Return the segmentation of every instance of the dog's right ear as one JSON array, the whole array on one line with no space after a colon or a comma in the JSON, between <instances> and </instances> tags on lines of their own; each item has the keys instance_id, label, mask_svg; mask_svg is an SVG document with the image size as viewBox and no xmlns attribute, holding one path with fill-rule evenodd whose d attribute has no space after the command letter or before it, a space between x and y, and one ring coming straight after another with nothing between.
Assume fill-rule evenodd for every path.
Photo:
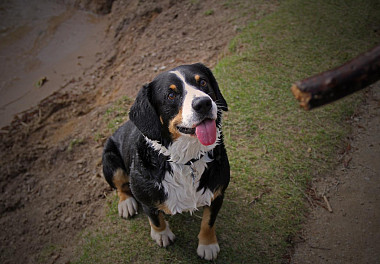
<instances>
[{"instance_id":1,"label":"dog's right ear","mask_svg":"<svg viewBox=\"0 0 380 264\"><path fill-rule=\"evenodd\" d=\"M145 84L140 90L133 105L132 106L129 113L129 118L136 126L142 133L145 136L152 140L161 140L161 124L158 116L156 111L151 102L151 95L152 93L151 88L152 84Z\"/></svg>"}]
</instances>

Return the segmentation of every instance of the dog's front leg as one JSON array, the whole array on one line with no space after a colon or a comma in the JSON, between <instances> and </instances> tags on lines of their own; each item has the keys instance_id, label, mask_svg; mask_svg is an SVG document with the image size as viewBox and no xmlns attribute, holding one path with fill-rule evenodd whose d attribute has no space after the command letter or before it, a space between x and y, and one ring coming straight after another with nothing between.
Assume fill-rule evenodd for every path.
<instances>
[{"instance_id":1,"label":"dog's front leg","mask_svg":"<svg viewBox=\"0 0 380 264\"><path fill-rule=\"evenodd\" d=\"M138 210L138 205L132 193L130 188L129 177L121 168L117 169L113 176L112 180L114 184L117 189L117 193L119 197L118 211L120 216L124 218L130 218L136 214L137 214Z\"/></svg>"},{"instance_id":2,"label":"dog's front leg","mask_svg":"<svg viewBox=\"0 0 380 264\"><path fill-rule=\"evenodd\" d=\"M205 206L203 210L203 214L200 231L198 235L199 242L197 250L197 254L202 258L208 260L215 260L220 250L215 231L215 226L214 226L217 215L222 205L223 201L223 196L221 195L216 198L211 204L210 206Z\"/></svg>"},{"instance_id":3,"label":"dog's front leg","mask_svg":"<svg viewBox=\"0 0 380 264\"><path fill-rule=\"evenodd\" d=\"M175 236L170 229L167 221L165 221L163 212L155 210L152 210L146 207L143 209L148 216L151 229L151 235L152 239L156 241L157 244L161 247L166 247L170 245L174 240Z\"/></svg>"}]
</instances>

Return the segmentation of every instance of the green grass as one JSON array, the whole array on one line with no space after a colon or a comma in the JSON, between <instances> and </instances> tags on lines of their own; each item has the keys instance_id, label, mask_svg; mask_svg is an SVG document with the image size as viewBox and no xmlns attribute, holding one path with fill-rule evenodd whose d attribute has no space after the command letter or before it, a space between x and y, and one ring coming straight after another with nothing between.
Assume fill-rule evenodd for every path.
<instances>
[{"instance_id":1,"label":"green grass","mask_svg":"<svg viewBox=\"0 0 380 264\"><path fill-rule=\"evenodd\" d=\"M107 138L117 130L122 124L128 120L128 115L129 109L133 102L133 100L126 96L123 96L111 105L106 111L104 115L102 120L105 124L105 127L97 132L92 136L95 141L101 142Z\"/></svg>"},{"instance_id":2,"label":"green grass","mask_svg":"<svg viewBox=\"0 0 380 264\"><path fill-rule=\"evenodd\" d=\"M127 121L128 117L129 108L133 102L133 100L126 96L123 96L113 104L110 108L106 110L105 117L106 122L108 131L106 133L111 134L116 131L116 129L122 125L123 123Z\"/></svg>"},{"instance_id":3,"label":"green grass","mask_svg":"<svg viewBox=\"0 0 380 264\"><path fill-rule=\"evenodd\" d=\"M68 146L67 149L69 152L73 151L73 150L76 146L84 144L84 139L80 138L79 139L75 138L70 141Z\"/></svg>"},{"instance_id":4,"label":"green grass","mask_svg":"<svg viewBox=\"0 0 380 264\"><path fill-rule=\"evenodd\" d=\"M208 9L210 10L205 11L204 15L209 16L214 14L214 10L212 9Z\"/></svg>"},{"instance_id":5,"label":"green grass","mask_svg":"<svg viewBox=\"0 0 380 264\"><path fill-rule=\"evenodd\" d=\"M298 231L307 211L304 193L311 179L327 173L334 167L336 154L350 130L346 121L354 112L362 97L360 93L325 107L309 112L300 109L290 91L291 84L298 80L339 65L379 43L379 36L374 29L380 25L380 5L378 1L361 1L355 0L339 1L283 0L274 12L259 20L251 22L229 45L230 54L220 61L214 70L216 77L231 110L224 117L224 133L231 165L231 180L222 209L217 220L217 233L221 250L216 263L282 263L291 248L291 239ZM201 211L194 215L184 214L169 218L171 228L177 237L176 243L167 249L160 249L150 238L150 228L146 217L141 214L128 222L117 217L117 203L115 197L110 200L109 213L95 232L90 232L83 237L84 243L76 263L204 263L196 257L197 240Z\"/></svg>"}]
</instances>

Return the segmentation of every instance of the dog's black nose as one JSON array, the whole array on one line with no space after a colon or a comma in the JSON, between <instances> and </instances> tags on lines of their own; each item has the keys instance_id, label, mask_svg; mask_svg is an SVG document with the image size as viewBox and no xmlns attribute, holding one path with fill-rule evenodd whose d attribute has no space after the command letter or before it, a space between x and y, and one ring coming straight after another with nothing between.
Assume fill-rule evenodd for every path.
<instances>
[{"instance_id":1,"label":"dog's black nose","mask_svg":"<svg viewBox=\"0 0 380 264\"><path fill-rule=\"evenodd\" d=\"M193 99L192 103L192 107L196 112L200 114L205 114L209 112L212 106L212 102L210 98L208 97L197 97Z\"/></svg>"}]
</instances>

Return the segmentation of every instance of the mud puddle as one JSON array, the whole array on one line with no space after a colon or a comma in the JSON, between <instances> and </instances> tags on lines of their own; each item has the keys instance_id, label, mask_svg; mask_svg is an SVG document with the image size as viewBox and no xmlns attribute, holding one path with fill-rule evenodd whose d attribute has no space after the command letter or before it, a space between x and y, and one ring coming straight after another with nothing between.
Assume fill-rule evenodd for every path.
<instances>
[{"instance_id":1,"label":"mud puddle","mask_svg":"<svg viewBox=\"0 0 380 264\"><path fill-rule=\"evenodd\" d=\"M58 2L42 0L37 1L15 0L11 2L5 1L0 3L0 119L0 128L9 124L15 114L30 108L46 97L57 91L65 88L65 84L70 82L74 79L81 79L97 60L101 51L104 38L105 23L104 18L82 11L74 10ZM81 91L81 86L73 88Z\"/></svg>"}]
</instances>

